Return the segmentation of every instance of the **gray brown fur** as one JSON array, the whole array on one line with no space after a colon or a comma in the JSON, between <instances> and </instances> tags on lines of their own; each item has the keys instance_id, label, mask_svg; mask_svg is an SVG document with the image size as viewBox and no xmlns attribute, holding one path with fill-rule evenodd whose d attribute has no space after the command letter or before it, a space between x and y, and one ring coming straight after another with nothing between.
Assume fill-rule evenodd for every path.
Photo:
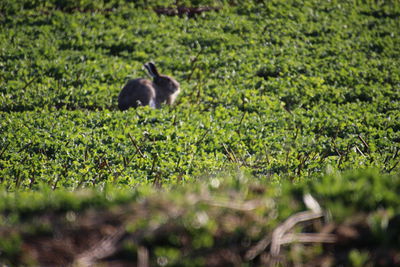
<instances>
[{"instance_id":1,"label":"gray brown fur","mask_svg":"<svg viewBox=\"0 0 400 267\"><path fill-rule=\"evenodd\" d=\"M128 82L123 88L118 97L118 106L120 110L125 110L134 107L149 105L154 108L160 108L164 103L169 105L173 104L180 90L180 85L175 79L166 75L160 75L154 63L150 62L143 65L153 79L153 81L141 78L128 81Z\"/></svg>"}]
</instances>

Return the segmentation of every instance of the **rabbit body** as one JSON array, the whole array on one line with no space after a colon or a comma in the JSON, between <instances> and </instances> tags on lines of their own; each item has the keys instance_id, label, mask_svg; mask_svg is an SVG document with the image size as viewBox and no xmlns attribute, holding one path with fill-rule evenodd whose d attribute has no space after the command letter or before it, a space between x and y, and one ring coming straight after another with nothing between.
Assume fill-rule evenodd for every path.
<instances>
[{"instance_id":1,"label":"rabbit body","mask_svg":"<svg viewBox=\"0 0 400 267\"><path fill-rule=\"evenodd\" d=\"M155 101L156 93L152 82L146 79L139 78L139 79L130 80L124 87L120 93L118 97L118 106L120 110L125 110L131 107L137 108L140 105L146 105L155 106Z\"/></svg>"},{"instance_id":2,"label":"rabbit body","mask_svg":"<svg viewBox=\"0 0 400 267\"><path fill-rule=\"evenodd\" d=\"M175 79L166 75L160 75L157 70L154 64L150 62L144 65L148 72L153 77L153 81L141 78L128 81L128 82L123 88L118 97L118 106L120 110L125 110L131 107L135 107L148 105L154 108L160 108L165 103L169 105L173 104L180 90L179 89L180 85Z\"/></svg>"}]
</instances>

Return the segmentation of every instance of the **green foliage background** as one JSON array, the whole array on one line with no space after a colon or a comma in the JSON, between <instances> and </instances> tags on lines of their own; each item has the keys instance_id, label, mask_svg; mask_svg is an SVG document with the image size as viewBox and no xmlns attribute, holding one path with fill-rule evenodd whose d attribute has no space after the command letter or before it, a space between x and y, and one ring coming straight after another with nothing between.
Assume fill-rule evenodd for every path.
<instances>
[{"instance_id":1,"label":"green foliage background","mask_svg":"<svg viewBox=\"0 0 400 267\"><path fill-rule=\"evenodd\" d=\"M55 187L73 188L110 183L134 185L154 181L158 176L162 183L196 179L199 175L216 172L231 164L237 165L259 178L272 179L309 177L322 172L328 164L341 170L374 166L385 172L399 171L398 158L400 135L399 103L400 95L400 57L399 19L400 5L396 2L319 1L291 2L274 1L256 2L248 1L241 5L216 1L193 2L221 7L220 11L204 13L194 18L158 16L152 9L160 3L111 1L33 2L3 2L0 38L1 103L0 172L1 182L8 191L18 188L36 188L41 182ZM116 97L127 79L146 76L140 65L151 60L156 61L163 73L172 75L181 82L182 92L176 106L155 110L143 108L121 112L116 109Z\"/></svg>"},{"instance_id":2,"label":"green foliage background","mask_svg":"<svg viewBox=\"0 0 400 267\"><path fill-rule=\"evenodd\" d=\"M225 171L234 169L256 181L279 190L285 184L281 204L289 203L300 193L308 191L320 197L338 219L360 210L373 213L379 222L388 219L374 213L381 206L391 217L397 213L399 186L397 177L400 169L400 2L396 1L277 1L125 1L121 0L99 1L16 1L0 1L0 163L1 209L4 214L13 214L10 220L1 217L0 225L19 223L19 213L52 210L51 204L71 210L113 203L136 201L136 197L122 191L151 184L168 188L172 185L193 182L218 176ZM123 85L130 79L146 76L141 64L149 61L155 61L162 72L173 76L181 83L182 91L174 106L155 110L146 107L120 112L117 108L117 96ZM193 7L207 6L218 7L217 11L205 12L195 17L158 15L155 10L160 7L174 7L178 5ZM12 259L17 236L6 240L0 247ZM300 206L277 207L280 216L274 224L296 211ZM347 176L322 174L373 168L374 172ZM97 189L86 198L66 191L93 187ZM363 263L364 255L357 250L350 257L354 263ZM107 189L118 196L117 200L101 194ZM247 182L237 186L244 189L250 186ZM171 253L160 248L159 253Z\"/></svg>"}]
</instances>

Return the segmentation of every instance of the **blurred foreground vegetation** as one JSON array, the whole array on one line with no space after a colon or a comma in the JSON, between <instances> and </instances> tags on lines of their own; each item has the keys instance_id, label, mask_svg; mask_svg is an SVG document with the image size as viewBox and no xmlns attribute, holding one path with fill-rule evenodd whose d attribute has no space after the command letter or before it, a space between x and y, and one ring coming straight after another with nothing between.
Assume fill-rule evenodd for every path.
<instances>
[{"instance_id":1,"label":"blurred foreground vegetation","mask_svg":"<svg viewBox=\"0 0 400 267\"><path fill-rule=\"evenodd\" d=\"M0 207L0 261L14 266L30 264L44 266L73 264L89 265L98 264L132 266L149 262L150 266L257 266L279 262L290 265L301 264L308 266L394 266L400 264L400 207L400 175L382 175L374 170L341 174L328 169L329 174L312 180L295 183L285 182L281 183L261 182L240 172L225 173L183 186L169 186L163 189L146 186L141 186L131 190L106 188L102 191L88 189L74 192L60 190L54 191L49 188L38 192L2 193ZM271 257L271 234L289 217L308 210L302 199L305 194L312 195L321 207L323 216L296 225L285 234L305 234L330 235L335 241L328 244L295 242L280 245L280 255Z\"/></svg>"}]
</instances>

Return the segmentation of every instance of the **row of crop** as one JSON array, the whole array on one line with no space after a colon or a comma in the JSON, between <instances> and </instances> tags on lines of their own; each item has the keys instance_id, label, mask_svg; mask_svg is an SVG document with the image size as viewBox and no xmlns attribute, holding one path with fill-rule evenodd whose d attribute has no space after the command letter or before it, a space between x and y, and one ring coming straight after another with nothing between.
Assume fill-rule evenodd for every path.
<instances>
[{"instance_id":1,"label":"row of crop","mask_svg":"<svg viewBox=\"0 0 400 267\"><path fill-rule=\"evenodd\" d=\"M277 102L274 107L263 113L244 111L238 109L218 107L211 111L200 111L192 107L185 110L172 109L152 110L146 108L127 112L101 111L96 112L86 111L51 110L38 112L2 113L0 149L0 163L1 183L11 190L18 188L36 188L42 183L50 185L54 188L61 187L75 188L112 183L133 185L139 183L163 181L178 182L204 173L218 171L224 166L235 164L261 177L287 176L292 177L310 176L321 171L329 164L341 169L374 166L389 173L398 170L398 157L399 123L398 114L394 113L388 117L375 115L366 109L362 117L357 115L358 106L348 106L343 110L322 111L315 109L308 112L289 113Z\"/></svg>"},{"instance_id":2,"label":"row of crop","mask_svg":"<svg viewBox=\"0 0 400 267\"><path fill-rule=\"evenodd\" d=\"M151 10L122 7L106 12L65 12L61 10L36 11L26 10L15 16L1 18L4 25L0 34L0 114L1 118L0 163L1 181L6 188L36 188L42 182L55 188L65 186L71 188L109 183L132 184L161 180L180 181L234 163L262 177L314 175L330 164L341 169L370 166L389 172L398 170L399 113L400 103L398 54L399 32L396 7L376 14L363 5L354 5L350 2L330 3L308 2L304 4L270 2L233 7L227 6L217 12L210 12L196 18L159 16ZM141 63L154 59L164 73L172 74L181 82L182 92L174 108L155 111L144 109L122 113L116 111L116 98L121 87L128 78L146 75L140 69Z\"/></svg>"},{"instance_id":3,"label":"row of crop","mask_svg":"<svg viewBox=\"0 0 400 267\"><path fill-rule=\"evenodd\" d=\"M271 4L270 8L261 8L256 17L245 16L226 10L196 19L188 19L176 17L159 17L150 10L122 8L106 14L98 13L88 14L74 13L70 14L57 11L46 13L23 14L5 22L4 30L0 33L1 43L1 111L31 110L45 106L59 108L65 106L70 109L115 109L116 95L128 77L144 76L139 67L146 61L155 60L161 64L162 71L175 76L182 84L183 94L190 97L187 101L198 102L202 100L228 104L246 88L260 91L264 94L279 97L291 109L322 104L326 101L341 104L353 102L381 103L380 106L396 109L399 98L399 69L396 59L399 53L399 26L395 16L382 18L363 14L361 6L355 13L348 13L344 7L336 6L330 11L320 7L315 15L311 6L292 8L293 15L285 14L283 18L274 18L283 8Z\"/></svg>"}]
</instances>

